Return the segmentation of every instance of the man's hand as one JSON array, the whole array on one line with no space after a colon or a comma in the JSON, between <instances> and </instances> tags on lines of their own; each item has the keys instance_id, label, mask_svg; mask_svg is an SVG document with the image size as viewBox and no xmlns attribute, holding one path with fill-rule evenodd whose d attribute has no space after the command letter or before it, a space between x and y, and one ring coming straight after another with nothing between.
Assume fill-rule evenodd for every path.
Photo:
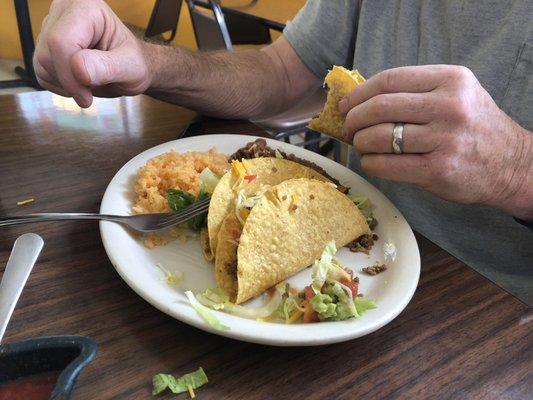
<instances>
[{"instance_id":1,"label":"man's hand","mask_svg":"<svg viewBox=\"0 0 533 400\"><path fill-rule=\"evenodd\" d=\"M144 53L144 44L135 38L129 29L125 27L103 0L54 0L49 15L44 19L41 33L38 38L34 58L34 66L38 82L44 88L61 95L74 98L81 107L91 106L93 95L109 97L140 94L147 89L151 81L148 58Z\"/></svg>"},{"instance_id":2,"label":"man's hand","mask_svg":"<svg viewBox=\"0 0 533 400\"><path fill-rule=\"evenodd\" d=\"M371 78L339 102L339 108L346 116L344 131L345 138L349 141L353 139L354 146L361 155L362 168L368 173L385 179L413 183L447 200L465 203L481 203L499 208L521 218L533 219L533 134L518 125L500 109L471 72L466 67L437 65L426 66L402 67L384 71ZM403 134L403 155L392 154L392 134L394 123L405 122Z\"/></svg>"}]
</instances>

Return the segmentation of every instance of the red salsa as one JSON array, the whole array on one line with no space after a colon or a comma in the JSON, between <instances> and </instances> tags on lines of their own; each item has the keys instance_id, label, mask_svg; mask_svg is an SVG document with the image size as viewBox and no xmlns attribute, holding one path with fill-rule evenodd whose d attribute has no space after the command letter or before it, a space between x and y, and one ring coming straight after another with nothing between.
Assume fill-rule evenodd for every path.
<instances>
[{"instance_id":1,"label":"red salsa","mask_svg":"<svg viewBox=\"0 0 533 400\"><path fill-rule=\"evenodd\" d=\"M0 383L0 400L48 400L52 392L60 372L61 371L52 371L23 377L3 383Z\"/></svg>"}]
</instances>

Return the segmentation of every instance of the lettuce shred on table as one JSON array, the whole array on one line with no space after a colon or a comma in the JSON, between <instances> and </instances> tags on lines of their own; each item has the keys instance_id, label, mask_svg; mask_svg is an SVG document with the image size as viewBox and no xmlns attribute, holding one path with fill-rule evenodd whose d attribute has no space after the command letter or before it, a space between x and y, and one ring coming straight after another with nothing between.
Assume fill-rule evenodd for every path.
<instances>
[{"instance_id":1,"label":"lettuce shred on table","mask_svg":"<svg viewBox=\"0 0 533 400\"><path fill-rule=\"evenodd\" d=\"M175 394L183 393L189 391L191 398L195 398L194 390L208 383L208 379L202 367L197 370L177 378L172 375L160 373L153 376L152 381L153 386L152 391L152 395L158 395L164 392L167 388Z\"/></svg>"}]
</instances>

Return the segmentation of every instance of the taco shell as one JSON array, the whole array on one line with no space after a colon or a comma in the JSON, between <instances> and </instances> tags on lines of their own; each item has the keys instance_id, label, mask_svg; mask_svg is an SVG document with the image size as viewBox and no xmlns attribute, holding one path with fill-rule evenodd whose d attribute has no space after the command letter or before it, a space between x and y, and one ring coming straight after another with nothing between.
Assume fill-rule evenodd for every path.
<instances>
[{"instance_id":1,"label":"taco shell","mask_svg":"<svg viewBox=\"0 0 533 400\"><path fill-rule=\"evenodd\" d=\"M292 178L310 178L325 181L329 180L312 169L292 161L284 159L267 157L267 158L244 159L240 162L234 162L231 169L219 181L211 197L207 220L209 241L212 254L216 257L219 231L226 216L234 211L237 192L242 189L247 197L256 194L263 188L273 186ZM251 178L246 181L245 177Z\"/></svg>"},{"instance_id":2,"label":"taco shell","mask_svg":"<svg viewBox=\"0 0 533 400\"><path fill-rule=\"evenodd\" d=\"M339 66L333 66L332 70L326 75L324 83L328 88L327 99L324 107L320 114L312 119L307 127L316 131L342 140L342 130L345 118L340 112L338 108L338 102L359 85L365 81L364 77L356 70L351 71Z\"/></svg>"},{"instance_id":3,"label":"taco shell","mask_svg":"<svg viewBox=\"0 0 533 400\"><path fill-rule=\"evenodd\" d=\"M219 243L216 256L216 270L217 284L228 292L231 300L238 304L258 295L313 263L321 254L327 243L332 240L341 247L370 231L365 219L355 204L345 195L340 192L330 183L306 178L287 180L267 190L262 198L252 209L242 229L239 241L232 240L238 232L230 233L240 221L227 216L219 235Z\"/></svg>"}]
</instances>

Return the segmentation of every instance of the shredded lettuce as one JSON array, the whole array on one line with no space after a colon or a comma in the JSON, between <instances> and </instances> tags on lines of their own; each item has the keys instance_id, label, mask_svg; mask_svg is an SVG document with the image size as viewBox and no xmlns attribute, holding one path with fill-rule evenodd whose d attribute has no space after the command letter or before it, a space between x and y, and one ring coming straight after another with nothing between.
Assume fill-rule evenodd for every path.
<instances>
[{"instance_id":1,"label":"shredded lettuce","mask_svg":"<svg viewBox=\"0 0 533 400\"><path fill-rule=\"evenodd\" d=\"M312 272L312 288L315 295L310 301L311 308L317 312L318 316L321 321L338 321L360 316L367 310L376 307L375 303L370 300L362 299L358 297L354 298L351 289L342 282L351 281L350 275L333 256L336 252L336 247L334 241L330 241L326 247L319 260L315 262Z\"/></svg>"},{"instance_id":2,"label":"shredded lettuce","mask_svg":"<svg viewBox=\"0 0 533 400\"><path fill-rule=\"evenodd\" d=\"M359 315L363 315L366 311L372 309L377 308L377 306L374 301L365 298L359 297L355 297L354 302L355 306Z\"/></svg>"},{"instance_id":3,"label":"shredded lettuce","mask_svg":"<svg viewBox=\"0 0 533 400\"><path fill-rule=\"evenodd\" d=\"M173 375L160 373L153 376L152 381L153 386L152 391L152 395L158 395L165 391L167 388L175 394L182 393L192 389L196 389L208 383L208 379L202 367L201 366L198 370L184 375L179 378L175 378Z\"/></svg>"},{"instance_id":4,"label":"shredded lettuce","mask_svg":"<svg viewBox=\"0 0 533 400\"><path fill-rule=\"evenodd\" d=\"M334 239L328 243L323 252L320 258L314 263L312 271L313 280L312 284L312 288L315 293L319 293L327 278L327 274L331 264L333 257L337 250L335 244Z\"/></svg>"},{"instance_id":5,"label":"shredded lettuce","mask_svg":"<svg viewBox=\"0 0 533 400\"><path fill-rule=\"evenodd\" d=\"M371 202L369 198L364 196L356 196L352 194L348 194L347 196L354 202L361 212L366 219L367 223L370 224L373 220L374 219L373 212L373 207Z\"/></svg>"},{"instance_id":6,"label":"shredded lettuce","mask_svg":"<svg viewBox=\"0 0 533 400\"><path fill-rule=\"evenodd\" d=\"M290 320L291 316L296 309L300 310L301 312L305 312L305 309L301 305L301 300L298 295L292 295L290 292L290 287L288 282L285 287L285 292L282 297L282 299L277 309L277 315L282 318L286 321Z\"/></svg>"},{"instance_id":7,"label":"shredded lettuce","mask_svg":"<svg viewBox=\"0 0 533 400\"><path fill-rule=\"evenodd\" d=\"M277 149L275 149L275 157L279 159L283 159L284 158L280 151Z\"/></svg>"},{"instance_id":8,"label":"shredded lettuce","mask_svg":"<svg viewBox=\"0 0 533 400\"><path fill-rule=\"evenodd\" d=\"M313 297L310 304L319 315L319 320L343 320L354 317L358 317L359 315L353 302L350 290L346 291L339 282L334 284L326 284L324 292ZM318 296L320 299L315 300Z\"/></svg>"},{"instance_id":9,"label":"shredded lettuce","mask_svg":"<svg viewBox=\"0 0 533 400\"><path fill-rule=\"evenodd\" d=\"M377 307L373 301L354 296L350 287L351 276L334 257L337 250L335 243L332 239L326 246L321 256L313 265L311 287L314 293L308 305L302 294L306 292L292 293L288 283L277 285L274 293L268 303L261 307L248 307L234 304L229 301L229 297L225 291L219 288L207 289L195 297L190 291L186 293L193 306L202 317L216 329L219 329L212 323L221 325L208 308L222 311L245 318L256 319L270 318L276 315L287 323L291 323L297 321L310 305L321 321L339 321L359 317L368 310Z\"/></svg>"},{"instance_id":10,"label":"shredded lettuce","mask_svg":"<svg viewBox=\"0 0 533 400\"><path fill-rule=\"evenodd\" d=\"M205 306L199 302L191 291L186 291L185 293L191 305L200 316L214 329L221 331L225 331L231 329L227 326L222 324L214 314Z\"/></svg>"},{"instance_id":11,"label":"shredded lettuce","mask_svg":"<svg viewBox=\"0 0 533 400\"><path fill-rule=\"evenodd\" d=\"M216 186L220 180L220 177L213 172L207 167L202 170L202 171L199 176L201 184L206 192L210 194L214 192Z\"/></svg>"},{"instance_id":12,"label":"shredded lettuce","mask_svg":"<svg viewBox=\"0 0 533 400\"><path fill-rule=\"evenodd\" d=\"M319 293L312 298L310 302L311 306L318 314L321 320L335 317L336 315L337 304L333 302L331 295Z\"/></svg>"},{"instance_id":13,"label":"shredded lettuce","mask_svg":"<svg viewBox=\"0 0 533 400\"><path fill-rule=\"evenodd\" d=\"M253 319L264 318L268 317L276 311L281 301L281 295L277 290L267 304L257 308L237 305L229 301L229 297L221 288L214 288L212 289L208 289L201 293L197 294L198 301L204 306L217 310L222 310L234 315L246 318Z\"/></svg>"},{"instance_id":14,"label":"shredded lettuce","mask_svg":"<svg viewBox=\"0 0 533 400\"><path fill-rule=\"evenodd\" d=\"M237 194L235 205L235 211L236 215L240 222L244 225L245 219L242 215L242 210L244 209L249 210L255 206L264 195L264 193L268 187L263 187L259 192L252 196L247 197L244 193L244 190L240 190Z\"/></svg>"}]
</instances>

